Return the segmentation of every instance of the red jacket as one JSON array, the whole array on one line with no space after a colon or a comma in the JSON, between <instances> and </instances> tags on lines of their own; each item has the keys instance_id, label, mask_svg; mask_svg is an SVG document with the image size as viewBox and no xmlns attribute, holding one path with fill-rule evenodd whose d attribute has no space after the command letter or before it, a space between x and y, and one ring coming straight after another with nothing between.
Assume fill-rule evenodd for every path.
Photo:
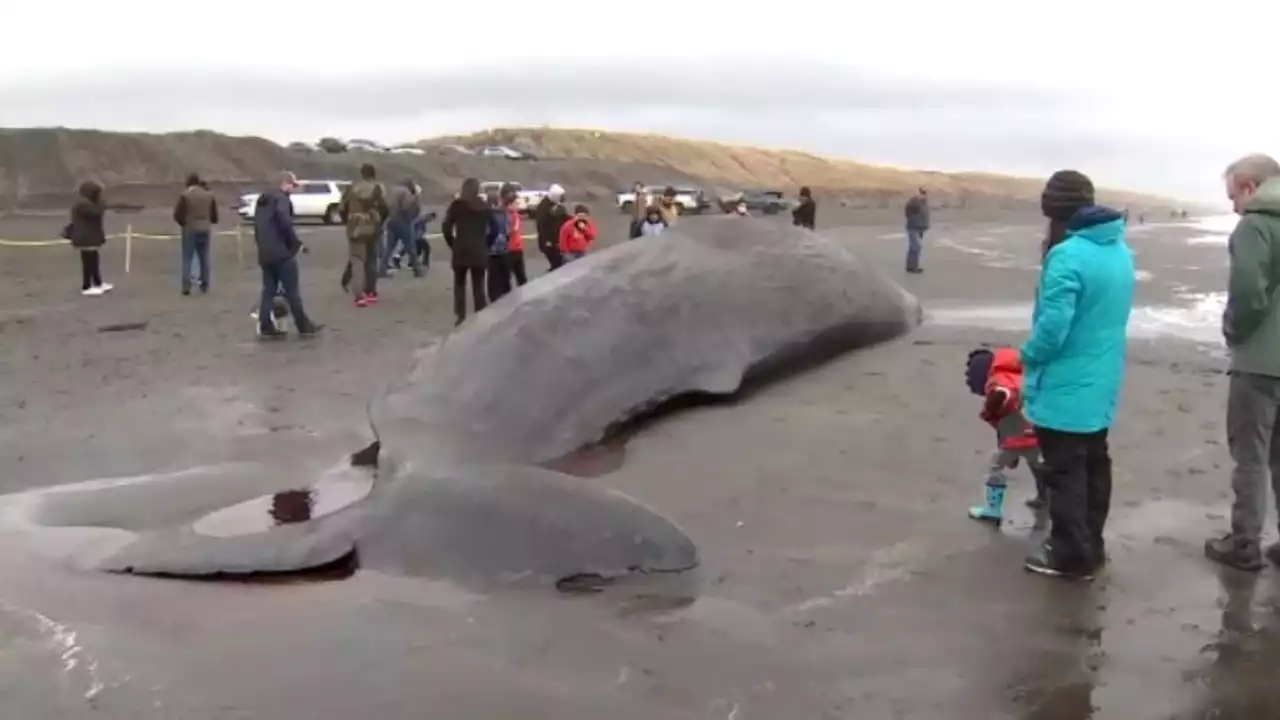
<instances>
[{"instance_id":1,"label":"red jacket","mask_svg":"<svg viewBox=\"0 0 1280 720\"><path fill-rule=\"evenodd\" d=\"M571 216L562 224L559 234L559 245L561 252L585 253L596 237L597 231L594 221L591 217L583 217ZM579 220L585 221L585 230L579 231L576 226Z\"/></svg>"},{"instance_id":2,"label":"red jacket","mask_svg":"<svg viewBox=\"0 0 1280 720\"><path fill-rule=\"evenodd\" d=\"M508 244L507 248L508 252L523 252L522 217L519 211L513 206L507 206L508 233Z\"/></svg>"},{"instance_id":3,"label":"red jacket","mask_svg":"<svg viewBox=\"0 0 1280 720\"><path fill-rule=\"evenodd\" d=\"M1023 370L1018 350L1010 348L998 348L993 351L992 361L985 387L988 401L979 417L996 428L1001 450L1022 450L1038 447L1033 427L1022 414Z\"/></svg>"}]
</instances>

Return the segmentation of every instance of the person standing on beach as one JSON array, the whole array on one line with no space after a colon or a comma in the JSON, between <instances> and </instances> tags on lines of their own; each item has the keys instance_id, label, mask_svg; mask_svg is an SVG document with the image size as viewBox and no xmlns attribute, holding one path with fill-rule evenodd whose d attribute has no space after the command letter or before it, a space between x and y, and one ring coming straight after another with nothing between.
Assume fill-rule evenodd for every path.
<instances>
[{"instance_id":1,"label":"person standing on beach","mask_svg":"<svg viewBox=\"0 0 1280 720\"><path fill-rule=\"evenodd\" d=\"M808 186L800 187L798 204L792 211L793 225L814 231L816 224L816 203Z\"/></svg>"},{"instance_id":2,"label":"person standing on beach","mask_svg":"<svg viewBox=\"0 0 1280 720\"><path fill-rule=\"evenodd\" d=\"M389 277L390 264L397 253L397 247L402 245L408 257L414 277L423 277L423 271L417 250L414 228L420 214L420 207L415 182L408 178L388 191L388 204L390 213L386 223L386 244L378 266L378 277L383 278Z\"/></svg>"},{"instance_id":3,"label":"person standing on beach","mask_svg":"<svg viewBox=\"0 0 1280 720\"><path fill-rule=\"evenodd\" d=\"M920 258L923 238L930 226L930 211L926 188L920 187L916 195L907 201L904 208L905 221L908 246L905 265L906 272L913 274L919 274L924 271L920 266Z\"/></svg>"},{"instance_id":4,"label":"person standing on beach","mask_svg":"<svg viewBox=\"0 0 1280 720\"><path fill-rule=\"evenodd\" d=\"M381 184L377 183L375 167L367 163L360 168L361 179L346 188L340 202L340 215L346 227L348 241L350 267L353 273L351 289L355 305L359 307L367 307L377 301L376 283L377 269L377 245L383 229L384 222L390 214Z\"/></svg>"},{"instance_id":5,"label":"person standing on beach","mask_svg":"<svg viewBox=\"0 0 1280 720\"><path fill-rule=\"evenodd\" d=\"M658 204L658 208L663 219L668 227L674 226L678 221L680 214L680 208L676 201L677 192L673 186L667 186L664 190Z\"/></svg>"},{"instance_id":6,"label":"person standing on beach","mask_svg":"<svg viewBox=\"0 0 1280 720\"><path fill-rule=\"evenodd\" d=\"M70 210L70 221L63 231L64 236L79 253L82 272L82 296L99 296L114 289L112 284L102 282L100 250L105 243L104 216L107 208L102 196L103 192L101 185L92 181L85 181L78 188L79 197Z\"/></svg>"},{"instance_id":7,"label":"person standing on beach","mask_svg":"<svg viewBox=\"0 0 1280 720\"><path fill-rule=\"evenodd\" d=\"M1093 183L1083 174L1070 170L1055 172L1043 190L1041 205L1050 222L1030 332L1019 353L1024 370L1024 415L1032 423L1041 452L1051 527L1048 539L1025 560L1024 568L1040 574L1076 579L1089 579L1106 564L1104 529L1110 506L1112 475L1108 436L1123 378L1127 325L1133 302L1135 272L1133 255L1126 243L1123 215L1110 208L1095 205Z\"/></svg>"},{"instance_id":8,"label":"person standing on beach","mask_svg":"<svg viewBox=\"0 0 1280 720\"><path fill-rule=\"evenodd\" d=\"M564 187L554 183L537 207L535 213L535 221L538 245L540 250L549 263L549 270L553 271L562 266L564 261L559 248L559 235L562 225L568 218L568 214L563 204L565 193Z\"/></svg>"},{"instance_id":9,"label":"person standing on beach","mask_svg":"<svg viewBox=\"0 0 1280 720\"><path fill-rule=\"evenodd\" d=\"M594 221L590 216L589 209L586 205L580 204L575 206L574 216L564 223L561 228L559 240L560 250L566 264L583 258L597 235L597 230Z\"/></svg>"},{"instance_id":10,"label":"person standing on beach","mask_svg":"<svg viewBox=\"0 0 1280 720\"><path fill-rule=\"evenodd\" d=\"M507 183L503 185L501 193L506 213L507 237L507 249L506 264L510 278L513 278L517 286L524 286L527 282L527 273L524 260L523 243L523 219L517 206L518 192L515 185ZM507 289L511 288L509 279Z\"/></svg>"},{"instance_id":11,"label":"person standing on beach","mask_svg":"<svg viewBox=\"0 0 1280 720\"><path fill-rule=\"evenodd\" d=\"M629 229L629 239L635 239L641 237L646 214L650 208L650 199L643 183L636 181L632 187L633 196L632 213L632 218Z\"/></svg>"},{"instance_id":12,"label":"person standing on beach","mask_svg":"<svg viewBox=\"0 0 1280 720\"><path fill-rule=\"evenodd\" d=\"M480 193L480 184L477 178L467 178L462 185L460 195L449 204L442 221L441 231L447 245L452 252L454 310L456 325L461 325L466 317L466 288L470 278L474 309L477 313L486 307L486 270L488 263L489 245L492 240L492 216L490 208Z\"/></svg>"},{"instance_id":13,"label":"person standing on beach","mask_svg":"<svg viewBox=\"0 0 1280 720\"><path fill-rule=\"evenodd\" d=\"M305 337L315 336L324 326L313 322L305 312L300 293L300 276L297 256L303 247L294 227L292 204L289 196L299 185L294 173L284 172L281 177L278 188L261 194L256 203L254 214L254 238L262 274L262 284L258 319L261 339L281 339L287 334L275 326L272 320L276 294L283 293L299 335Z\"/></svg>"},{"instance_id":14,"label":"person standing on beach","mask_svg":"<svg viewBox=\"0 0 1280 720\"><path fill-rule=\"evenodd\" d=\"M208 293L210 277L209 249L212 230L219 220L216 199L196 173L191 173L186 180L186 189L179 197L172 216L181 229L181 291L184 296L190 295L192 266L193 259L199 262L200 270L199 284L201 293Z\"/></svg>"},{"instance_id":15,"label":"person standing on beach","mask_svg":"<svg viewBox=\"0 0 1280 720\"><path fill-rule=\"evenodd\" d=\"M1230 271L1226 306L1223 317L1223 334L1230 353L1229 387L1226 413L1227 439L1234 466L1231 479L1233 495L1230 533L1205 541L1205 555L1218 563L1246 571L1258 571L1264 566L1260 541L1266 516L1268 479L1275 495L1280 499L1280 382L1280 262L1280 163L1267 155L1250 155L1235 162L1225 171L1226 192L1240 218L1229 239ZM1267 547L1265 558L1280 567L1280 543Z\"/></svg>"},{"instance_id":16,"label":"person standing on beach","mask_svg":"<svg viewBox=\"0 0 1280 720\"><path fill-rule=\"evenodd\" d=\"M507 261L507 254L509 238L509 228L506 204L506 192L510 187L504 183L500 189L496 188L490 190L486 201L490 208L490 223L487 240L488 248L488 264L486 272L486 281L488 301L492 304L511 290L511 275Z\"/></svg>"}]
</instances>

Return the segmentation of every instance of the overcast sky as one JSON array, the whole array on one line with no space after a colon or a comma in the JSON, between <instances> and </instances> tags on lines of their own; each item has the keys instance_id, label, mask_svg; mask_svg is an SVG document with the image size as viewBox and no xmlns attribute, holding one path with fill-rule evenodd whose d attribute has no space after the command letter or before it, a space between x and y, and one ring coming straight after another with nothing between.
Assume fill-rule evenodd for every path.
<instances>
[{"instance_id":1,"label":"overcast sky","mask_svg":"<svg viewBox=\"0 0 1280 720\"><path fill-rule=\"evenodd\" d=\"M1108 184L1216 202L1221 194L1220 170L1234 157L1253 150L1280 154L1280 92L1268 70L1280 4L1248 0L1175 6L1129 0L1077 0L1064 4L1006 0L933 0L780 4L700 0L655 3L569 0L442 3L383 0L352 10L337 2L280 3L221 0L200 7L148 0L19 2L5 10L6 38L0 45L0 126L63 126L156 131L203 128L286 141L332 135L397 142L488 127L543 124L652 132L797 149L879 163L945 170L969 169L1038 175L1073 166Z\"/></svg>"}]
</instances>

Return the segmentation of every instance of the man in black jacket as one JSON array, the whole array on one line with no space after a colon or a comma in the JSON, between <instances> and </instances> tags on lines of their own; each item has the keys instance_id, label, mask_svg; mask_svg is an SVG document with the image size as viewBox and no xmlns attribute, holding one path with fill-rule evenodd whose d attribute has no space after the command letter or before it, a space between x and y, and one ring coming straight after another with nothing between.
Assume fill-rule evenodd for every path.
<instances>
[{"instance_id":1,"label":"man in black jacket","mask_svg":"<svg viewBox=\"0 0 1280 720\"><path fill-rule=\"evenodd\" d=\"M559 233L562 225L570 217L563 204L565 189L557 184L553 184L537 207L535 213L537 240L539 248L549 262L549 270L555 270L564 263L559 244Z\"/></svg>"},{"instance_id":2,"label":"man in black jacket","mask_svg":"<svg viewBox=\"0 0 1280 720\"><path fill-rule=\"evenodd\" d=\"M254 234L262 276L262 287L259 317L261 337L267 339L282 338L286 333L275 327L273 320L274 301L277 294L282 293L294 318L295 326L302 337L315 336L324 326L311 321L304 311L299 286L299 270L296 256L303 247L294 227L290 195L299 183L293 173L285 172L281 176L278 188L262 193L256 203L254 217Z\"/></svg>"},{"instance_id":3,"label":"man in black jacket","mask_svg":"<svg viewBox=\"0 0 1280 720\"><path fill-rule=\"evenodd\" d=\"M920 266L920 255L922 251L922 242L925 234L930 226L930 212L926 188L921 187L916 195L907 201L904 208L905 223L908 241L908 248L906 258L906 272L913 274L919 274L924 271Z\"/></svg>"}]
</instances>

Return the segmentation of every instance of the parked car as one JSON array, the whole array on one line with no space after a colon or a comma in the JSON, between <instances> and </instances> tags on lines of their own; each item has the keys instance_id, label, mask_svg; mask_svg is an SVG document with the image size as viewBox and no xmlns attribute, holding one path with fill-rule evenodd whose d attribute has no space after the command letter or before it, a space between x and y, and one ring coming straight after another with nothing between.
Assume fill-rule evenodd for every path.
<instances>
[{"instance_id":1,"label":"parked car","mask_svg":"<svg viewBox=\"0 0 1280 720\"><path fill-rule=\"evenodd\" d=\"M460 145L454 144L447 144L440 146L443 149L448 150L462 154L469 155L475 155L475 151Z\"/></svg>"},{"instance_id":2,"label":"parked car","mask_svg":"<svg viewBox=\"0 0 1280 720\"><path fill-rule=\"evenodd\" d=\"M342 194L351 183L347 181L327 180L301 180L297 188L290 196L295 218L318 220L330 225L336 225L341 223L339 207ZM240 196L236 209L239 215L246 220L253 218L257 201L261 193L248 193Z\"/></svg>"},{"instance_id":3,"label":"parked car","mask_svg":"<svg viewBox=\"0 0 1280 720\"><path fill-rule=\"evenodd\" d=\"M351 139L346 143L348 151L383 153L387 152L387 148L380 144L370 140L364 139Z\"/></svg>"},{"instance_id":4,"label":"parked car","mask_svg":"<svg viewBox=\"0 0 1280 720\"><path fill-rule=\"evenodd\" d=\"M536 159L533 155L516 150L507 146L494 145L484 146L474 152L481 157L490 157L503 158L511 160L532 160Z\"/></svg>"},{"instance_id":5,"label":"parked car","mask_svg":"<svg viewBox=\"0 0 1280 720\"><path fill-rule=\"evenodd\" d=\"M411 155L426 155L425 150L415 146L402 146L390 149L388 152L392 154Z\"/></svg>"},{"instance_id":6,"label":"parked car","mask_svg":"<svg viewBox=\"0 0 1280 720\"><path fill-rule=\"evenodd\" d=\"M713 206L707 198L704 191L700 189L680 186L672 186L676 191L674 202L680 214L698 214ZM617 192L617 204L621 213L630 214L635 202L635 194L629 189ZM656 201L663 193L667 185L652 185L644 188L644 193Z\"/></svg>"},{"instance_id":7,"label":"parked car","mask_svg":"<svg viewBox=\"0 0 1280 720\"><path fill-rule=\"evenodd\" d=\"M791 205L784 192L772 190L747 190L722 200L721 204L722 210L726 213L731 213L739 203L745 203L748 211L757 211L767 215L777 214L783 210L788 209Z\"/></svg>"}]
</instances>

